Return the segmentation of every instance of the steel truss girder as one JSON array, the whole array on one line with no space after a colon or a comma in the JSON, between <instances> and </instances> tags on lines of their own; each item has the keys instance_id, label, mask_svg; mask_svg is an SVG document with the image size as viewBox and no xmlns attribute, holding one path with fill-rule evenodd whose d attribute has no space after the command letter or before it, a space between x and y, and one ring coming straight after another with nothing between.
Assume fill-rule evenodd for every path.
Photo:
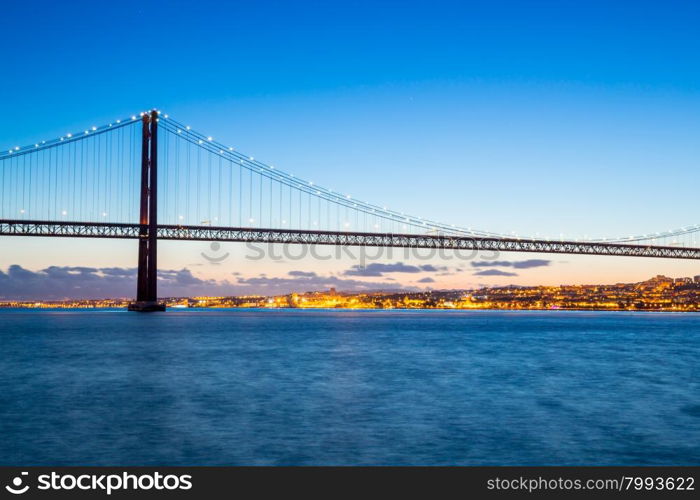
<instances>
[{"instance_id":1,"label":"steel truss girder","mask_svg":"<svg viewBox=\"0 0 700 500\"><path fill-rule=\"evenodd\" d=\"M689 259L700 259L700 248L612 243L522 239L508 238L461 237L445 235L434 235L346 232L199 226L158 225L157 232L158 239L167 240L221 241L240 242L381 247L403 247L414 248L546 253ZM0 220L0 236L29 236L95 238L115 238L138 239L141 228L140 224L11 220Z\"/></svg>"}]
</instances>

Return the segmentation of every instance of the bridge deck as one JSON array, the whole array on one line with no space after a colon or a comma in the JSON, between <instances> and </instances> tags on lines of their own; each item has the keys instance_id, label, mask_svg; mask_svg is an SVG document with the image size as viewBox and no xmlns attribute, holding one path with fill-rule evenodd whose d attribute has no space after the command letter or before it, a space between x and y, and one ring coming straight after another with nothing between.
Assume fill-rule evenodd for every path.
<instances>
[{"instance_id":1,"label":"bridge deck","mask_svg":"<svg viewBox=\"0 0 700 500\"><path fill-rule=\"evenodd\" d=\"M461 236L320 231L230 227L157 225L157 238L163 240L187 240L216 241L355 246L427 248L438 249L472 250L599 255L691 259L700 259L700 248L613 243L473 237ZM53 237L138 239L141 225L118 223L39 221L22 220L0 220L0 236L34 236Z\"/></svg>"}]
</instances>

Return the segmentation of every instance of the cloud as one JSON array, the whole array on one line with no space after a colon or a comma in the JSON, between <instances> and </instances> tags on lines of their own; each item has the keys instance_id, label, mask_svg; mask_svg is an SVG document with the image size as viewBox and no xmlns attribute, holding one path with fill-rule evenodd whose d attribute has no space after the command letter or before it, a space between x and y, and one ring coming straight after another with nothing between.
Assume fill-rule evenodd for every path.
<instances>
[{"instance_id":1,"label":"cloud","mask_svg":"<svg viewBox=\"0 0 700 500\"><path fill-rule=\"evenodd\" d=\"M399 289L403 290L408 289L415 290L415 287L405 287L383 282L372 282L353 279L346 279L335 276L321 276L314 273L304 273L314 275L290 278L280 277L268 277L260 275L256 277L238 278L238 284L254 289L258 294L275 295L286 294L294 291L301 292L325 290L332 288L344 291L390 291Z\"/></svg>"},{"instance_id":2,"label":"cloud","mask_svg":"<svg viewBox=\"0 0 700 500\"><path fill-rule=\"evenodd\" d=\"M419 283L433 283L436 281L432 278L430 277L426 277L416 281Z\"/></svg>"},{"instance_id":3,"label":"cloud","mask_svg":"<svg viewBox=\"0 0 700 500\"><path fill-rule=\"evenodd\" d=\"M18 265L10 265L6 272L0 271L0 299L16 299L31 300L36 299L91 298L130 296L134 294L136 279L136 269L111 268L67 267L51 266L40 271L33 271L25 269Z\"/></svg>"},{"instance_id":4,"label":"cloud","mask_svg":"<svg viewBox=\"0 0 700 500\"><path fill-rule=\"evenodd\" d=\"M159 270L158 275L159 285L170 286L175 285L184 286L197 285L195 286L209 285L213 286L219 284L214 280L204 280L194 277L189 269L182 269L180 270Z\"/></svg>"},{"instance_id":5,"label":"cloud","mask_svg":"<svg viewBox=\"0 0 700 500\"><path fill-rule=\"evenodd\" d=\"M103 275L107 276L126 277L135 277L137 274L137 268L112 268L101 268L100 271Z\"/></svg>"},{"instance_id":6,"label":"cloud","mask_svg":"<svg viewBox=\"0 0 700 500\"><path fill-rule=\"evenodd\" d=\"M136 268L108 268L52 266L36 271L29 270L17 265L12 265L5 271L0 270L0 300L50 300L73 299L130 298L135 297L137 272ZM252 277L234 276L231 281L225 280L203 279L196 276L187 268L158 270L159 297L211 295L219 296L253 294L269 295L286 294L295 291L313 291L326 290L332 287L344 291L378 291L419 290L419 287L407 287L395 282L390 284L390 278L384 278L381 282L369 281L330 275L322 276L314 272L300 271L290 271L285 277L269 277L263 274ZM391 269L403 269L409 266L392 266Z\"/></svg>"},{"instance_id":7,"label":"cloud","mask_svg":"<svg viewBox=\"0 0 700 500\"><path fill-rule=\"evenodd\" d=\"M438 276L453 276L458 274L464 272L464 270L458 267L448 268L450 267L439 267L435 269L438 271L435 275Z\"/></svg>"},{"instance_id":8,"label":"cloud","mask_svg":"<svg viewBox=\"0 0 700 500\"><path fill-rule=\"evenodd\" d=\"M129 298L135 296L137 271L135 268L105 268L53 266L37 271L27 270L18 265L10 265L6 272L0 271L0 299L33 300L86 299L111 298ZM205 292L214 293L234 291L228 281L203 280L193 275L189 269L171 270L158 270L159 295L163 297L174 296L194 295Z\"/></svg>"},{"instance_id":9,"label":"cloud","mask_svg":"<svg viewBox=\"0 0 700 500\"><path fill-rule=\"evenodd\" d=\"M429 264L418 266L410 265L400 262L391 264L377 263L371 263L363 267L359 265L355 265L350 269L345 271L342 275L349 276L372 277L381 277L386 273L410 273L431 272L448 271L448 267L444 266L434 266Z\"/></svg>"},{"instance_id":10,"label":"cloud","mask_svg":"<svg viewBox=\"0 0 700 500\"><path fill-rule=\"evenodd\" d=\"M310 278L317 277L317 274L314 272L294 271L289 271L288 274L290 276L302 277L306 277Z\"/></svg>"},{"instance_id":11,"label":"cloud","mask_svg":"<svg viewBox=\"0 0 700 500\"><path fill-rule=\"evenodd\" d=\"M475 276L518 276L518 274L516 273L509 272L503 271L496 269L491 269L487 270L479 271L472 274Z\"/></svg>"},{"instance_id":12,"label":"cloud","mask_svg":"<svg viewBox=\"0 0 700 500\"><path fill-rule=\"evenodd\" d=\"M471 262L471 267L511 267L517 269L526 269L538 267L544 267L549 266L552 261L544 259L530 259L522 261L475 261Z\"/></svg>"},{"instance_id":13,"label":"cloud","mask_svg":"<svg viewBox=\"0 0 700 500\"><path fill-rule=\"evenodd\" d=\"M425 265L419 266L422 271L429 272L446 272L450 269L446 266L435 266L428 264L429 265Z\"/></svg>"},{"instance_id":14,"label":"cloud","mask_svg":"<svg viewBox=\"0 0 700 500\"><path fill-rule=\"evenodd\" d=\"M408 265L401 262L389 264L377 263L371 263L364 267L355 264L351 269L345 271L343 274L347 276L376 277L381 277L385 273L417 273L421 272L421 268L417 266Z\"/></svg>"}]
</instances>

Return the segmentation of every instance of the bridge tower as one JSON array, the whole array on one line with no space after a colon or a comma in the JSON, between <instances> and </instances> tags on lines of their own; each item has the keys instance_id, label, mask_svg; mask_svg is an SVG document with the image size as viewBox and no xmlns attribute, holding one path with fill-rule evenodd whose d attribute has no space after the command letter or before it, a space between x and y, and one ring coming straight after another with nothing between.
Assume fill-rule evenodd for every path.
<instances>
[{"instance_id":1,"label":"bridge tower","mask_svg":"<svg viewBox=\"0 0 700 500\"><path fill-rule=\"evenodd\" d=\"M164 311L165 305L157 302L157 162L158 112L154 110L149 113L145 113L142 117L141 185L140 204L140 220L138 262L137 300L129 305L128 310L141 312Z\"/></svg>"}]
</instances>

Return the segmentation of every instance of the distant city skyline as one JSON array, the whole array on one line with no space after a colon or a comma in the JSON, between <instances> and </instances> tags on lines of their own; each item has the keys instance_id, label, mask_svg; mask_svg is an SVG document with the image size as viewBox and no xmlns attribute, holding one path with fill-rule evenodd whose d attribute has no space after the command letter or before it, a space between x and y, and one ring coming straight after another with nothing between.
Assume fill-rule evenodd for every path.
<instances>
[{"instance_id":1,"label":"distant city skyline","mask_svg":"<svg viewBox=\"0 0 700 500\"><path fill-rule=\"evenodd\" d=\"M7 25L0 42L14 49L3 58L9 77L0 82L4 102L0 146L12 147L62 135L68 131L101 124L155 106L217 139L296 175L371 202L451 224L498 232L575 238L647 233L698 223L697 200L700 119L699 6L691 2L568 5L476 2L312 4L294 5L277 2L230 6L204 2L196 12L177 2L124 2L118 6L62 5L40 1L42 13L28 38L22 21L36 5L6 5ZM527 254L480 255L471 260L419 259L396 252L368 264L385 267L363 272L360 258L250 260L245 245L228 243L214 251L207 243L161 242L162 288L175 287L190 294L221 290L267 294L310 285L350 290L398 288L446 289L508 284L535 285L634 282L652 275L693 276L700 273L695 261ZM21 280L68 287L81 283L84 292L96 298L105 285L132 290L135 242L15 238L2 238L0 286L9 291ZM206 258L230 254L218 264ZM159 34L150 39L146 27L153 26ZM539 259L538 266L517 264Z\"/></svg>"},{"instance_id":2,"label":"distant city skyline","mask_svg":"<svg viewBox=\"0 0 700 500\"><path fill-rule=\"evenodd\" d=\"M453 309L462 310L485 309L516 309L545 310L552 309L618 311L622 310L647 311L696 312L700 310L700 276L674 278L658 275L641 282L631 283L548 286L509 286L459 290L371 289L360 291L341 291L332 286L321 289L300 289L287 293L229 295L223 287L216 290L221 293L191 296L168 293L161 297L168 308L232 308L387 309ZM104 297L99 299L47 297L47 290L33 298L29 294L22 299L0 299L0 308L125 308L132 300L127 292L123 297ZM166 271L162 274L170 292L175 291L183 279L190 280L192 276ZM32 286L38 284L26 271L24 276L29 279L29 287L21 287L21 293L31 294ZM113 284L104 280L108 294L114 290ZM82 269L74 283L83 278L86 270ZM376 266L365 272L378 272ZM418 272L407 269L403 272ZM318 276L303 276L310 279Z\"/></svg>"}]
</instances>

